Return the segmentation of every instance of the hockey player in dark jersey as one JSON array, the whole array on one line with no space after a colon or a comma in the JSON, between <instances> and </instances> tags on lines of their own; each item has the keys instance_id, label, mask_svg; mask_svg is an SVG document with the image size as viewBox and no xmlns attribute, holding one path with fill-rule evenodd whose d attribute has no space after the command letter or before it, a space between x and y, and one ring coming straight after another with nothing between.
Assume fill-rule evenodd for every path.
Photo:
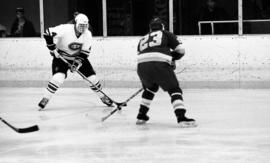
<instances>
[{"instance_id":1,"label":"hockey player in dark jersey","mask_svg":"<svg viewBox=\"0 0 270 163\"><path fill-rule=\"evenodd\" d=\"M75 19L75 24L64 24L49 28L44 35L45 40L48 48L53 57L52 66L52 71L53 75L49 82L42 99L38 105L41 108L38 110L43 110L51 98L62 84L67 76L68 69L72 72L76 70L80 71L93 85L90 85L90 88L98 95L102 102L108 106L112 106L114 104L110 99L100 92L102 88L100 83L92 66L88 59L92 43L92 33L88 29L89 24L87 15L82 14L78 14ZM73 68L69 68L66 63L59 58L60 54L71 64ZM55 39L56 43L53 43Z\"/></svg>"},{"instance_id":2,"label":"hockey player in dark jersey","mask_svg":"<svg viewBox=\"0 0 270 163\"><path fill-rule=\"evenodd\" d=\"M163 21L159 18L153 18L149 24L150 32L143 37L139 42L138 46L137 67L137 72L142 84L144 88L144 92L143 92L136 124L138 125L145 124L149 119L147 112L149 111L150 105L156 93L160 87L170 95L171 101L177 120L178 124L182 127L196 127L197 125L194 119L187 118L185 115L186 111L183 100L182 91L180 87L177 79L172 67L172 62L181 58L185 54L185 50L174 34L170 32L165 30Z\"/></svg>"}]
</instances>

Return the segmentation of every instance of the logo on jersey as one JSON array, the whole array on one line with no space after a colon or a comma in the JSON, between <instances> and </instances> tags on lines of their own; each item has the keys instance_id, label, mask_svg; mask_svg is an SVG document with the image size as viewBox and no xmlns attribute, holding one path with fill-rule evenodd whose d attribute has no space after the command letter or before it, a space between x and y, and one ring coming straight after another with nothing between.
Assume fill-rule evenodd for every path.
<instances>
[{"instance_id":1,"label":"logo on jersey","mask_svg":"<svg viewBox=\"0 0 270 163\"><path fill-rule=\"evenodd\" d=\"M82 47L82 45L83 44L74 42L70 44L69 45L68 47L72 50L80 50Z\"/></svg>"}]
</instances>

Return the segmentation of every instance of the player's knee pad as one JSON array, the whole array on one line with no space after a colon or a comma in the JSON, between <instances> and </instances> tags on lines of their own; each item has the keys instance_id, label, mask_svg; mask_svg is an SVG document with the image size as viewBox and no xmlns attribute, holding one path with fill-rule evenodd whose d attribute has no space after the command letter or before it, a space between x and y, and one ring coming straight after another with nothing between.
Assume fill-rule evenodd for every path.
<instances>
[{"instance_id":1,"label":"player's knee pad","mask_svg":"<svg viewBox=\"0 0 270 163\"><path fill-rule=\"evenodd\" d=\"M49 81L47 89L49 92L54 93L56 92L58 88L62 85L65 79L65 74L61 73L56 73L56 75L55 73L50 81Z\"/></svg>"},{"instance_id":2,"label":"player's knee pad","mask_svg":"<svg viewBox=\"0 0 270 163\"><path fill-rule=\"evenodd\" d=\"M58 73L54 74L51 80L53 83L59 86L61 86L64 82L65 78L65 74L63 73Z\"/></svg>"},{"instance_id":3,"label":"player's knee pad","mask_svg":"<svg viewBox=\"0 0 270 163\"><path fill-rule=\"evenodd\" d=\"M172 104L175 100L179 100L183 101L182 92L181 88L179 87L178 87L168 90L168 92L171 97L171 100Z\"/></svg>"},{"instance_id":4,"label":"player's knee pad","mask_svg":"<svg viewBox=\"0 0 270 163\"><path fill-rule=\"evenodd\" d=\"M92 75L88 77L88 80L90 80L92 84L95 84L99 82L99 80L96 75Z\"/></svg>"},{"instance_id":5,"label":"player's knee pad","mask_svg":"<svg viewBox=\"0 0 270 163\"><path fill-rule=\"evenodd\" d=\"M93 85L90 85L90 88L95 91L97 91L101 90L101 85L97 77L95 76L97 75L91 75L91 76L87 78Z\"/></svg>"}]
</instances>

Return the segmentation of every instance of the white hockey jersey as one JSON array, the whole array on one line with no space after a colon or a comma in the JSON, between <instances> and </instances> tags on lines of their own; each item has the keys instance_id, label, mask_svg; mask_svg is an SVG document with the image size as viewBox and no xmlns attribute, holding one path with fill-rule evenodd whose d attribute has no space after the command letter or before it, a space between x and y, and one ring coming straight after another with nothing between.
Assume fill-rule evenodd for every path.
<instances>
[{"instance_id":1,"label":"white hockey jersey","mask_svg":"<svg viewBox=\"0 0 270 163\"><path fill-rule=\"evenodd\" d=\"M80 54L79 52L89 55L90 53L92 41L92 35L90 31L88 29L78 37L76 36L74 24L63 24L58 26L49 28L50 32L52 33L56 33L55 39L55 43L58 50L59 49L66 59L75 59L73 58Z\"/></svg>"}]
</instances>

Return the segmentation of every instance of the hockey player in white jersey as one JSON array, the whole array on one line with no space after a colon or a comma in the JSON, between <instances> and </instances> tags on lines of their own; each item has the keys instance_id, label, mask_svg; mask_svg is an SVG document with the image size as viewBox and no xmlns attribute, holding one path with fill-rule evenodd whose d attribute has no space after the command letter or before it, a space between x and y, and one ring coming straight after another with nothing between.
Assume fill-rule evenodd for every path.
<instances>
[{"instance_id":1,"label":"hockey player in white jersey","mask_svg":"<svg viewBox=\"0 0 270 163\"><path fill-rule=\"evenodd\" d=\"M103 94L99 91L102 89L101 85L91 64L88 59L90 53L92 41L92 33L88 30L89 22L87 16L83 14L78 14L75 19L75 24L64 24L54 27L48 28L44 34L44 37L51 54L53 56L52 67L52 73L53 75L49 82L45 92L44 96L38 105L40 108L40 110L44 109L47 104L53 95L63 83L67 75L68 69L73 73L75 69L81 72L87 79L91 81L94 85L90 85L90 88L98 95L102 102L108 106L112 106L113 102ZM69 63L73 65L71 70L66 63L59 58L59 55L63 56Z\"/></svg>"}]
</instances>

